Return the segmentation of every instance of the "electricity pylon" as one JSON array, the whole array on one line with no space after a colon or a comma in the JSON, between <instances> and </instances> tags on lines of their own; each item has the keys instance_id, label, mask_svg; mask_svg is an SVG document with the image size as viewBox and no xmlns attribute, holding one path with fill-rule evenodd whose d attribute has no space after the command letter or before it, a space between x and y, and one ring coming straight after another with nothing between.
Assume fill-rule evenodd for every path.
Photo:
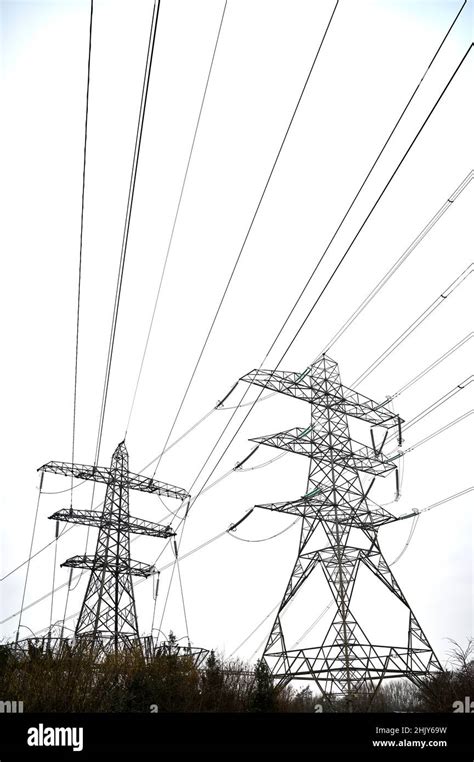
<instances>
[{"instance_id":1,"label":"electricity pylon","mask_svg":"<svg viewBox=\"0 0 474 762\"><path fill-rule=\"evenodd\" d=\"M116 651L130 646L132 642L140 643L132 576L149 577L154 571L153 566L130 559L130 533L165 538L175 535L171 527L131 517L129 513L129 489L182 499L189 497L183 489L146 477L129 472L128 465L128 454L125 443L121 442L113 453L110 468L72 464L52 461L42 466L39 470L106 484L106 493L102 511L63 509L48 517L55 520L92 526L99 529L95 555L77 555L64 562L61 566L91 570L90 576L75 631L76 637L82 637Z\"/></svg>"},{"instance_id":2,"label":"electricity pylon","mask_svg":"<svg viewBox=\"0 0 474 762\"><path fill-rule=\"evenodd\" d=\"M416 684L431 671L441 671L441 666L380 549L378 535L379 526L395 520L395 516L381 506L369 507L368 494L377 476L385 476L395 469L394 463L381 453L389 429L395 427L401 444L401 419L388 408L342 385L337 363L323 355L302 374L281 371L253 370L241 380L309 402L311 407L311 424L306 428L298 428L251 440L256 442L306 456L309 460L309 474L306 495L294 501L263 504L258 507L302 517L297 558L262 656L280 686L294 679L314 680L326 698L345 697L350 710L354 697L362 695L372 699L384 678L407 677ZM407 641L401 645L378 644L366 635L353 611L353 594L359 571L364 566L402 605L406 619ZM324 580L331 592L336 612L325 635L315 647L286 648L284 620L286 607L316 569L322 570ZM348 420L349 416L371 424L372 448L356 442L350 436ZM382 442L377 445L374 433L379 426L386 430ZM371 483L364 489L360 473L372 475ZM382 611L372 610L372 616L382 616Z\"/></svg>"}]
</instances>

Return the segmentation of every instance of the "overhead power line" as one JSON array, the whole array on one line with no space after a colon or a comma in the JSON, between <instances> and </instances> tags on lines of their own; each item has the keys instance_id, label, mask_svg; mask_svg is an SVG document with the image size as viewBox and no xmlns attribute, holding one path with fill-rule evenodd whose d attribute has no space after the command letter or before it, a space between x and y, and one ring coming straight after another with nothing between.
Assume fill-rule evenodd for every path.
<instances>
[{"instance_id":1,"label":"overhead power line","mask_svg":"<svg viewBox=\"0 0 474 762\"><path fill-rule=\"evenodd\" d=\"M445 504L453 500L463 496L468 493L474 491L474 486L469 486L463 490L441 499L421 509L413 509L409 512L398 517L396 520L400 520L414 516L417 516L421 514L429 511L435 508ZM469 411L472 413L473 411Z\"/></svg>"},{"instance_id":2,"label":"overhead power line","mask_svg":"<svg viewBox=\"0 0 474 762\"><path fill-rule=\"evenodd\" d=\"M427 74L444 45L466 4L465 0L453 20L431 59L427 67L408 100L363 180L357 192L342 218L309 277L264 357L261 366L266 361L308 287L335 238L379 161L402 119L414 98ZM246 403L243 401L248 390L247 388L240 402L233 408L236 410L241 407L250 405L253 409L254 402L250 401ZM257 401L273 396L273 393L263 396L259 393ZM255 214L248 229L247 238L255 218ZM154 473L155 474L161 460L160 454ZM178 411L177 417L184 403L184 398ZM457 197L457 191L455 191L451 198ZM318 50L312 66L314 66L319 50ZM166 451L166 442L162 452ZM229 395L225 396L222 404ZM305 86L310 76L309 74ZM233 391L234 387L229 394Z\"/></svg>"},{"instance_id":3,"label":"overhead power line","mask_svg":"<svg viewBox=\"0 0 474 762\"><path fill-rule=\"evenodd\" d=\"M267 178L240 248L220 299L203 344L195 364L171 427L164 445L165 450L171 436L190 389L213 330L223 304L242 256L243 252L273 175L282 151L285 144L316 63L333 19L339 0L336 0L334 7L315 55L293 111ZM160 464L161 458L159 458L154 471L154 476Z\"/></svg>"},{"instance_id":4,"label":"overhead power line","mask_svg":"<svg viewBox=\"0 0 474 762\"><path fill-rule=\"evenodd\" d=\"M345 322L324 348L322 352L327 353L332 347L341 337L357 318L404 263L444 214L447 210L451 208L457 198L468 185L474 177L474 170L472 170L454 192L436 213L409 246L391 267L352 314Z\"/></svg>"},{"instance_id":5,"label":"overhead power line","mask_svg":"<svg viewBox=\"0 0 474 762\"><path fill-rule=\"evenodd\" d=\"M308 287L312 281L332 244L349 214L367 183L407 111L415 97L419 89L453 29L459 17L465 6L466 1L464 1L431 59L427 67L410 96L387 137L377 154L370 168L364 178L360 186L313 269L293 306L289 312L268 351L266 356L268 357L301 300Z\"/></svg>"},{"instance_id":6,"label":"overhead power line","mask_svg":"<svg viewBox=\"0 0 474 762\"><path fill-rule=\"evenodd\" d=\"M113 357L119 310L120 305L130 226L141 146L150 79L161 0L154 0L142 89L130 178L119 264L109 340L106 365L100 412L98 430L94 460L94 466L98 464L100 453ZM88 525L84 555L87 555L90 530ZM91 498L91 510L94 501L96 484L94 481Z\"/></svg>"},{"instance_id":7,"label":"overhead power line","mask_svg":"<svg viewBox=\"0 0 474 762\"><path fill-rule=\"evenodd\" d=\"M474 375L472 375L443 395L421 411L403 427L404 433L413 426L418 423L448 401L474 381ZM388 436L386 443L394 439L399 435L395 436L392 434Z\"/></svg>"},{"instance_id":8,"label":"overhead power line","mask_svg":"<svg viewBox=\"0 0 474 762\"><path fill-rule=\"evenodd\" d=\"M435 437L449 429L474 413L474 409L473 409L466 412L454 420L436 430L411 446L389 457L388 460L395 460L413 451L426 443Z\"/></svg>"},{"instance_id":9,"label":"overhead power line","mask_svg":"<svg viewBox=\"0 0 474 762\"><path fill-rule=\"evenodd\" d=\"M474 413L474 410L470 410L461 416L427 436L422 440L406 450L402 453L398 453L390 459L393 460L399 458L401 454L405 454L415 449L436 436L447 430ZM4 624L17 616L22 612L31 608L45 600L65 587L73 581L79 578L80 574L69 578L69 581L57 586L54 590L47 593L25 606L20 610L0 621L0 625ZM474 490L474 485L445 498L422 509L414 509L410 512L394 518L393 520L396 521L411 517L419 513L422 513L443 504ZM178 557L181 561L193 555L222 537L229 534L229 527ZM159 574L168 569L174 567L176 558L153 572L152 576ZM79 612L68 616L64 621L68 621L78 615ZM144 581L143 577L136 582L137 585ZM240 521L232 523L230 528L240 523ZM44 628L46 632L48 628Z\"/></svg>"},{"instance_id":10,"label":"overhead power line","mask_svg":"<svg viewBox=\"0 0 474 762\"><path fill-rule=\"evenodd\" d=\"M472 43L468 48L448 80L392 173L349 245L343 253L310 309L275 366L279 366L286 356L303 328L329 286L351 250L355 242L404 162L459 71L474 45ZM191 502L191 506L195 504L202 491L227 453L231 445L247 420L264 391L264 386L242 420L196 495ZM191 492L237 412L238 407L230 417L205 461L189 490ZM243 393L239 404L243 401L251 385ZM269 354L268 352L259 367L261 369ZM302 372L307 373L308 369Z\"/></svg>"},{"instance_id":11,"label":"overhead power line","mask_svg":"<svg viewBox=\"0 0 474 762\"><path fill-rule=\"evenodd\" d=\"M471 410L471 412L472 412L472 411Z\"/></svg>"},{"instance_id":12,"label":"overhead power line","mask_svg":"<svg viewBox=\"0 0 474 762\"><path fill-rule=\"evenodd\" d=\"M87 153L88 122L89 112L89 101L91 62L92 40L93 16L93 0L91 0L90 7L89 37L88 48L86 99L84 130L83 159L81 201L80 228L78 274L77 306L76 315L76 331L75 354L74 379L73 406L72 437L72 462L75 462L76 420L77 404L78 366L79 346L80 316L82 273L83 240L84 224L85 192ZM71 508L73 499L72 493L73 487L73 480L71 477Z\"/></svg>"},{"instance_id":13,"label":"overhead power line","mask_svg":"<svg viewBox=\"0 0 474 762\"><path fill-rule=\"evenodd\" d=\"M138 167L149 87L158 20L161 0L155 0L153 8L143 82L132 164L127 203L115 295L111 326L104 382L94 462L97 466L100 452L111 371L119 309L121 297L129 234Z\"/></svg>"},{"instance_id":14,"label":"overhead power line","mask_svg":"<svg viewBox=\"0 0 474 762\"><path fill-rule=\"evenodd\" d=\"M429 365L413 378L405 384L396 392L387 399L391 400L394 399L402 394L410 388L456 351L467 343L471 339L474 337L474 332L471 332L453 346Z\"/></svg>"},{"instance_id":15,"label":"overhead power line","mask_svg":"<svg viewBox=\"0 0 474 762\"><path fill-rule=\"evenodd\" d=\"M351 385L353 389L358 386L389 356L444 302L465 280L474 270L474 263L471 263L412 323L396 339Z\"/></svg>"},{"instance_id":16,"label":"overhead power line","mask_svg":"<svg viewBox=\"0 0 474 762\"><path fill-rule=\"evenodd\" d=\"M227 7L227 0L225 0L211 59L195 127L185 170L182 182L172 226L169 238L162 270L145 343L131 405L126 426L125 439L128 431L134 407L151 336L165 274L179 214L196 141L209 85L222 28Z\"/></svg>"},{"instance_id":17,"label":"overhead power line","mask_svg":"<svg viewBox=\"0 0 474 762\"><path fill-rule=\"evenodd\" d=\"M361 303L322 351L327 352L345 332L397 271L427 234L441 218L471 181L474 177L474 170L471 171L450 197L418 235L405 251L389 269L378 283ZM457 349L474 334L471 334L423 372L423 376ZM219 406L220 411L248 407L254 404L252 400L235 405ZM277 392L271 392L260 397L259 403L274 396ZM389 399L394 399L396 395L392 395Z\"/></svg>"}]
</instances>

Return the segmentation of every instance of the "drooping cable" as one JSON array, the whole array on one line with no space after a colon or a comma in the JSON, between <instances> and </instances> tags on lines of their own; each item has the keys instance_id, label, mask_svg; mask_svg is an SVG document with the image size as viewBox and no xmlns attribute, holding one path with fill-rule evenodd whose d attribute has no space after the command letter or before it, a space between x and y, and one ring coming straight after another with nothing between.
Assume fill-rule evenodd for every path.
<instances>
[{"instance_id":1,"label":"drooping cable","mask_svg":"<svg viewBox=\"0 0 474 762\"><path fill-rule=\"evenodd\" d=\"M24 606L26 592L29 574L30 565L35 535L40 502L42 491L41 493L44 474L41 473L39 490L35 514L28 558L26 563L27 565L20 609L19 614L19 620L17 630L16 639L18 640Z\"/></svg>"},{"instance_id":2,"label":"drooping cable","mask_svg":"<svg viewBox=\"0 0 474 762\"><path fill-rule=\"evenodd\" d=\"M149 468L157 459L161 455L168 451L175 446L187 436L210 416L216 410L216 406L210 410L199 420L194 424L178 438L168 445L167 449L162 451L136 473L141 474ZM37 556L44 551L54 543L54 539L47 543L37 551L0 578L0 582L2 582L14 573L26 565L29 561ZM70 524L61 531L60 538L67 532L72 530L79 525L75 524ZM42 494L60 494L64 492L69 492L69 486L66 490L62 490L55 492L45 492L43 489ZM101 501L94 506L91 506L94 511L103 506L103 501ZM175 512L167 510L169 515L176 515L179 510ZM87 481L80 481L74 488L83 484L87 483Z\"/></svg>"},{"instance_id":3,"label":"drooping cable","mask_svg":"<svg viewBox=\"0 0 474 762\"><path fill-rule=\"evenodd\" d=\"M417 514L413 519L409 532L407 539L403 547L399 553L389 565L391 568L395 564L400 560L407 550L412 540L419 518L419 514Z\"/></svg>"},{"instance_id":4,"label":"drooping cable","mask_svg":"<svg viewBox=\"0 0 474 762\"><path fill-rule=\"evenodd\" d=\"M185 601L183 584L182 579L179 560L178 556L176 556L176 566L178 574L179 583L183 613L184 617L186 634L189 645L190 644L189 629L187 614Z\"/></svg>"},{"instance_id":5,"label":"drooping cable","mask_svg":"<svg viewBox=\"0 0 474 762\"><path fill-rule=\"evenodd\" d=\"M67 612L71 588L72 568L70 568L68 583L66 594L65 603L62 621L61 639L63 638L65 623L67 616Z\"/></svg>"},{"instance_id":6,"label":"drooping cable","mask_svg":"<svg viewBox=\"0 0 474 762\"><path fill-rule=\"evenodd\" d=\"M57 551L59 531L59 521L56 522L55 535L54 551L53 560L52 581L51 594L50 617L50 632L52 628L53 617L54 596L56 573L57 555Z\"/></svg>"},{"instance_id":7,"label":"drooping cable","mask_svg":"<svg viewBox=\"0 0 474 762\"><path fill-rule=\"evenodd\" d=\"M243 468L242 463L246 462L256 451L258 447L252 450L250 454L243 459L235 466L205 488L203 492L206 492L233 473L234 471L243 472L256 470L265 467L286 456L289 453L284 452L268 460L251 467ZM389 401L400 395L423 377L443 360L449 356L458 348L465 344L474 334L470 333L462 340L456 344L433 363L428 366L416 376L404 385L393 395L388 398ZM458 385L452 390L420 413L416 417L418 422L421 415L426 415L463 388L473 379L470 377L463 383ZM53 539L10 571L0 578L0 582L2 582L29 562L53 544L56 541ZM182 508L182 506L176 511L172 511L168 509L165 518L168 516L177 516ZM67 532L73 529L76 525L70 525L62 530L60 537ZM168 448L169 449L179 442L189 432L185 432L182 436L173 442ZM405 432L415 422L415 419L411 419L404 427ZM156 459L151 461L137 473L142 474ZM57 494L57 492L47 492L42 489L42 494ZM95 509L100 508L103 502L101 502L95 506ZM404 453L401 456L402 467L404 461L403 457ZM192 429L197 425L205 419L201 419ZM404 476L400 475L400 484ZM211 414L212 410L205 416L206 417ZM86 482L80 482L81 485ZM68 487L65 491L69 491Z\"/></svg>"},{"instance_id":8,"label":"drooping cable","mask_svg":"<svg viewBox=\"0 0 474 762\"><path fill-rule=\"evenodd\" d=\"M397 521L409 518L419 513L423 513L464 495L474 490L474 485L447 497L422 509L415 509L408 513L394 518L393 521ZM228 529L225 529L179 557L181 561L195 554L224 536L228 535ZM27 605L21 610L26 610L31 608L51 596L51 592L49 592ZM164 565L152 574L155 575L175 566L175 561L173 560ZM20 615L20 610L0 621L1 625ZM453 425L474 412L473 409L466 414L442 429L444 430ZM55 594L69 583L66 582L55 588ZM79 612L76 612L68 616L66 621L78 616ZM135 586L141 584L146 578L140 578L137 582ZM38 631L40 633L49 629L48 627ZM266 617L271 615L277 606ZM290 600L288 605L292 605ZM441 433L441 430L435 433ZM366 498L373 502L370 498Z\"/></svg>"},{"instance_id":9,"label":"drooping cable","mask_svg":"<svg viewBox=\"0 0 474 762\"><path fill-rule=\"evenodd\" d=\"M253 539L240 537L237 535L229 532L229 535L237 540L244 542L251 543L256 543L265 542L273 539L285 533L295 525L299 521L301 517L299 516L290 523L290 524L283 529L276 533L270 536L262 538Z\"/></svg>"}]
</instances>

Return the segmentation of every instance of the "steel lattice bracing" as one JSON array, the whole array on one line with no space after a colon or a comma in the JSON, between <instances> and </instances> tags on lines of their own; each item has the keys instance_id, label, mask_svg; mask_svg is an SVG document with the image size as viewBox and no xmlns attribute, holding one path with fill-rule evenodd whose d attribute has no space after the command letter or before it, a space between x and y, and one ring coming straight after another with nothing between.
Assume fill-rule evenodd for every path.
<instances>
[{"instance_id":1,"label":"steel lattice bracing","mask_svg":"<svg viewBox=\"0 0 474 762\"><path fill-rule=\"evenodd\" d=\"M405 676L416 682L431 671L441 670L441 666L381 552L378 539L378 527L395 519L390 512L379 506L370 507L367 496L376 476L386 476L396 468L381 452L381 446L366 447L350 438L348 416L385 429L397 427L400 436L401 419L387 407L349 389L341 384L337 363L323 355L303 374L258 370L243 377L245 381L307 401L311 406L311 424L306 428L297 428L252 440L260 443L306 456L309 460L309 474L306 495L294 501L264 504L257 507L300 516L302 520L298 555L265 648L264 657L278 682L283 685L294 679L314 680L325 697L343 696L350 701L357 695L373 696L384 678ZM406 641L398 645L375 643L362 628L352 610L353 594L358 574L363 566L402 604L406 612ZM336 612L325 635L316 646L289 649L286 644L283 618L288 605L316 569L323 570L323 579L331 591ZM364 489L360 473L372 474L370 485ZM317 529L323 544L314 548Z\"/></svg>"},{"instance_id":2,"label":"steel lattice bracing","mask_svg":"<svg viewBox=\"0 0 474 762\"><path fill-rule=\"evenodd\" d=\"M128 469L128 454L124 441L113 452L110 468L103 468L56 462L50 462L38 470L106 483L106 494L102 512L91 510L76 511L65 509L54 514L49 518L97 527L99 531L95 555L73 556L61 566L91 570L75 632L77 637L90 638L92 642L102 641L115 650L133 642L140 643L133 586L132 575L146 577L153 573L153 566L130 559L130 533L166 538L175 535L170 527L131 517L129 513L129 495L130 489L148 493L184 499L188 494L180 488L131 473Z\"/></svg>"}]
</instances>

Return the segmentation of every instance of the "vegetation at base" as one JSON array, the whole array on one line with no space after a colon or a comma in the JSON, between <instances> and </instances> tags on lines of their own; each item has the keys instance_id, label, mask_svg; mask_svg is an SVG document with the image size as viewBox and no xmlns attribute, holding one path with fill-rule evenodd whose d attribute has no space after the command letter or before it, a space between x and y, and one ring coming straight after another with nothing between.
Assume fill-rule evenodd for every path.
<instances>
[{"instance_id":1,"label":"vegetation at base","mask_svg":"<svg viewBox=\"0 0 474 762\"><path fill-rule=\"evenodd\" d=\"M313 712L321 706L323 712L348 711L346 700L333 701L330 705L307 687L296 689L290 685L278 690L274 685L268 667L262 660L252 667L237 659L226 660L211 652L201 668L197 669L191 657L170 653L160 655L146 662L140 650L104 655L99 659L84 648L64 646L59 654L43 653L31 647L27 653L16 652L10 645L0 645L0 694L2 700L23 701L25 712ZM380 688L371 706L371 711L394 712L452 712L454 701L474 696L474 648L471 640L465 650L454 643L450 668L444 672L430 677L420 688L405 680L388 681ZM364 712L369 708L369 697L359 696L352 701L352 710Z\"/></svg>"}]
</instances>

